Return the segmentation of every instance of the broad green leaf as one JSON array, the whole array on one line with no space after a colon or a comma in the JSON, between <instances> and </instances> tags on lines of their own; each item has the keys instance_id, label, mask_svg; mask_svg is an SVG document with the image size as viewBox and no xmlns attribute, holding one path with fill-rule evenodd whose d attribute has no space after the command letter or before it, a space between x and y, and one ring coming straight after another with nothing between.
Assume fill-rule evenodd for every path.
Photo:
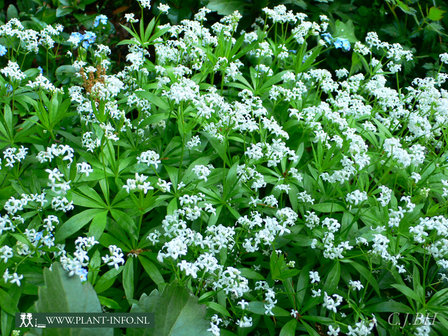
<instances>
[{"instance_id":1,"label":"broad green leaf","mask_svg":"<svg viewBox=\"0 0 448 336\"><path fill-rule=\"evenodd\" d=\"M102 312L102 308L96 293L91 284L87 282L83 284L78 276L69 277L67 273L59 263L54 263L51 270L45 268L44 272L45 286L39 287L38 294L38 299L35 305L36 312L57 313L80 312L91 312L98 313ZM42 335L47 336L66 335L73 336L75 335L84 336L92 335L93 332L96 335L113 335L113 328L97 328L93 329L87 328L74 328L70 329L64 328L49 328L43 330Z\"/></svg>"},{"instance_id":2,"label":"broad green leaf","mask_svg":"<svg viewBox=\"0 0 448 336\"><path fill-rule=\"evenodd\" d=\"M292 319L284 325L280 331L280 332L279 336L292 336L296 335L296 331L297 321L296 319Z\"/></svg>"},{"instance_id":3,"label":"broad green leaf","mask_svg":"<svg viewBox=\"0 0 448 336\"><path fill-rule=\"evenodd\" d=\"M7 9L6 16L8 21L13 18L19 18L19 14L17 8L12 4L10 4Z\"/></svg>"},{"instance_id":4,"label":"broad green leaf","mask_svg":"<svg viewBox=\"0 0 448 336\"><path fill-rule=\"evenodd\" d=\"M14 301L9 294L0 288L0 305L1 309L8 313L8 314L15 315L16 312L18 312L17 305L12 302Z\"/></svg>"},{"instance_id":5,"label":"broad green leaf","mask_svg":"<svg viewBox=\"0 0 448 336\"><path fill-rule=\"evenodd\" d=\"M434 294L431 298L427 303L429 305L435 306L439 306L446 305L448 300L448 288L444 288Z\"/></svg>"},{"instance_id":6,"label":"broad green leaf","mask_svg":"<svg viewBox=\"0 0 448 336\"><path fill-rule=\"evenodd\" d=\"M244 2L243 2L239 0L209 0L207 6L210 10L215 11L219 14L222 15L229 15L233 13L233 12L237 10L241 12L244 10Z\"/></svg>"},{"instance_id":7,"label":"broad green leaf","mask_svg":"<svg viewBox=\"0 0 448 336\"><path fill-rule=\"evenodd\" d=\"M149 295L143 294L138 303L132 305L131 312L150 312L155 314L154 328L142 329L128 329L128 336L189 336L193 335L198 336L212 335L207 330L210 326L209 322L206 318L206 306L198 304L198 299L190 293L184 286L180 286L175 283L168 286L161 292L155 290Z\"/></svg>"},{"instance_id":8,"label":"broad green leaf","mask_svg":"<svg viewBox=\"0 0 448 336\"><path fill-rule=\"evenodd\" d=\"M356 43L358 40L355 35L355 27L352 21L350 20L346 21L345 23L339 20L337 20L335 24L335 30L333 36L337 38L343 38L348 40L348 41L352 43Z\"/></svg>"},{"instance_id":9,"label":"broad green leaf","mask_svg":"<svg viewBox=\"0 0 448 336\"><path fill-rule=\"evenodd\" d=\"M443 15L446 11L443 10L433 6L433 7L430 8L427 18L433 21L440 21L443 17Z\"/></svg>"},{"instance_id":10,"label":"broad green leaf","mask_svg":"<svg viewBox=\"0 0 448 336\"><path fill-rule=\"evenodd\" d=\"M66 238L79 231L87 224L99 213L103 212L105 210L97 209L90 209L83 211L72 217L62 224L56 232L55 239L57 241L62 241Z\"/></svg>"}]
</instances>

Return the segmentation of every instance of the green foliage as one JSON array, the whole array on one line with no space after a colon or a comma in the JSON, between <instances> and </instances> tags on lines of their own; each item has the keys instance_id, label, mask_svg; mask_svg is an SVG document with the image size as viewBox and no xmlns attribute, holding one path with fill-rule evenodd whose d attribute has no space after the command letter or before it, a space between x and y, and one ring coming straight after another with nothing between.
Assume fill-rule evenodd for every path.
<instances>
[{"instance_id":1,"label":"green foliage","mask_svg":"<svg viewBox=\"0 0 448 336\"><path fill-rule=\"evenodd\" d=\"M353 329L364 328L379 335L410 335L419 332L417 325L390 326L390 313L438 315L431 332L443 336L448 324L446 259L448 174L446 132L448 97L444 88L448 63L445 41L446 4L435 1L282 1L285 5L265 10L280 1L248 0L168 1L169 9L159 4L116 1L53 1L23 0L7 7L0 18L5 23L0 30L0 91L0 276L1 334L11 335L15 311L154 312L155 328L128 330L127 335L210 335L275 335L356 333ZM85 330L62 331L48 329L41 334L88 334ZM62 21L64 32L55 24Z\"/></svg>"},{"instance_id":2,"label":"green foliage","mask_svg":"<svg viewBox=\"0 0 448 336\"><path fill-rule=\"evenodd\" d=\"M152 291L149 295L143 294L138 302L132 306L131 312L155 312L155 320L154 327L145 329L142 334L142 329L129 329L126 335L145 335L150 336L154 335L167 336L208 335L212 335L207 331L209 324L205 318L205 306L198 304L198 299L188 292L183 286L174 283L167 286L160 292L157 290Z\"/></svg>"},{"instance_id":3,"label":"green foliage","mask_svg":"<svg viewBox=\"0 0 448 336\"><path fill-rule=\"evenodd\" d=\"M44 269L44 286L39 287L38 298L35 304L35 312L42 313L97 313L102 312L101 306L95 291L90 283L82 284L78 277L69 277L66 272L59 263L54 263L50 269ZM31 331L30 335L54 336L59 335L69 335L78 336L95 334L104 336L113 335L113 330L110 328L96 328L92 329L72 328L49 328L44 330L40 333L35 329Z\"/></svg>"}]
</instances>

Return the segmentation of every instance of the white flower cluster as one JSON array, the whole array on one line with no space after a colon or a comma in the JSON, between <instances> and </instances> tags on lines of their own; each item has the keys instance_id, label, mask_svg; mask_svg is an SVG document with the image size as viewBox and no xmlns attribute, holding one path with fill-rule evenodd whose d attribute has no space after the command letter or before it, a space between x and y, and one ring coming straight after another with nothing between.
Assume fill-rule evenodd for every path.
<instances>
[{"instance_id":1,"label":"white flower cluster","mask_svg":"<svg viewBox=\"0 0 448 336\"><path fill-rule=\"evenodd\" d=\"M135 173L135 179L127 179L126 184L127 185L123 185L123 187L129 194L131 191L138 190L142 190L145 195L148 191L154 189L149 181L146 181L148 177L142 174Z\"/></svg>"},{"instance_id":2,"label":"white flower cluster","mask_svg":"<svg viewBox=\"0 0 448 336\"><path fill-rule=\"evenodd\" d=\"M10 60L9 59L7 67L4 68L0 70L1 73L7 77L14 81L20 81L26 78L26 74L20 70L19 64Z\"/></svg>"},{"instance_id":3,"label":"white flower cluster","mask_svg":"<svg viewBox=\"0 0 448 336\"><path fill-rule=\"evenodd\" d=\"M140 163L147 164L148 166L153 165L154 165L156 169L158 168L158 164L161 163L159 154L151 150L148 151L144 152L142 152L137 158L137 162Z\"/></svg>"},{"instance_id":4,"label":"white flower cluster","mask_svg":"<svg viewBox=\"0 0 448 336\"><path fill-rule=\"evenodd\" d=\"M88 272L86 268L88 265L90 259L88 255L88 251L95 245L99 243L92 237L78 237L75 242L75 252L73 253L73 257L69 256L64 250L60 259L62 267L67 271L69 276L78 275L81 281L87 281L87 276Z\"/></svg>"},{"instance_id":5,"label":"white flower cluster","mask_svg":"<svg viewBox=\"0 0 448 336\"><path fill-rule=\"evenodd\" d=\"M39 162L41 163L52 162L52 160L56 157L62 157L63 162L64 161L68 161L68 168L73 161L74 153L74 149L68 145L59 145L53 144L44 151L40 151L36 156Z\"/></svg>"},{"instance_id":6,"label":"white flower cluster","mask_svg":"<svg viewBox=\"0 0 448 336\"><path fill-rule=\"evenodd\" d=\"M110 256L109 254L102 257L103 262L110 266L112 266L116 269L120 268L119 267L119 263L120 264L124 265L125 261L123 257L124 255L122 252L121 248L118 247L114 245L109 245L109 250Z\"/></svg>"},{"instance_id":7,"label":"white flower cluster","mask_svg":"<svg viewBox=\"0 0 448 336\"><path fill-rule=\"evenodd\" d=\"M6 162L5 166L7 167L11 167L12 168L16 162L21 162L25 159L28 152L28 148L25 148L23 145L19 148L11 147L3 151L4 158Z\"/></svg>"},{"instance_id":8,"label":"white flower cluster","mask_svg":"<svg viewBox=\"0 0 448 336\"><path fill-rule=\"evenodd\" d=\"M59 170L58 168L54 168L53 170L48 169L44 170L49 174L48 180L49 178L49 182L48 184L53 192L58 195L65 195L70 188L70 182L72 181L65 181L63 180L64 176Z\"/></svg>"}]
</instances>

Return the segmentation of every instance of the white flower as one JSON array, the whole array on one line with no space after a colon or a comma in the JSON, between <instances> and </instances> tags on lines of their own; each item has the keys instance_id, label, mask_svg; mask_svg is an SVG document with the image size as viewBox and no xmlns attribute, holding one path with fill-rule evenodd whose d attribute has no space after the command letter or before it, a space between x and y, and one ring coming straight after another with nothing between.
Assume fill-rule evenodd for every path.
<instances>
[{"instance_id":1,"label":"white flower","mask_svg":"<svg viewBox=\"0 0 448 336\"><path fill-rule=\"evenodd\" d=\"M170 11L170 6L165 4L160 3L158 7L159 10L163 13L168 13L169 9Z\"/></svg>"},{"instance_id":2,"label":"white flower","mask_svg":"<svg viewBox=\"0 0 448 336\"><path fill-rule=\"evenodd\" d=\"M125 13L125 18L128 23L137 23L139 20L135 18L135 14L133 13L127 13L126 15Z\"/></svg>"},{"instance_id":3,"label":"white flower","mask_svg":"<svg viewBox=\"0 0 448 336\"><path fill-rule=\"evenodd\" d=\"M312 285L313 283L317 283L320 282L320 277L318 272L316 271L310 271L309 274Z\"/></svg>"},{"instance_id":4,"label":"white flower","mask_svg":"<svg viewBox=\"0 0 448 336\"><path fill-rule=\"evenodd\" d=\"M137 158L138 163L146 163L148 166L153 165L154 165L156 169L158 168L158 164L161 163L159 154L151 150L145 152L143 152Z\"/></svg>"},{"instance_id":5,"label":"white flower","mask_svg":"<svg viewBox=\"0 0 448 336\"><path fill-rule=\"evenodd\" d=\"M21 284L20 280L23 279L23 275L18 275L17 273L13 273L12 276L12 280L11 278L10 283L16 283L20 288Z\"/></svg>"},{"instance_id":6,"label":"white flower","mask_svg":"<svg viewBox=\"0 0 448 336\"><path fill-rule=\"evenodd\" d=\"M448 53L442 53L444 54L440 54L439 56L442 63L447 64L448 64Z\"/></svg>"},{"instance_id":7,"label":"white flower","mask_svg":"<svg viewBox=\"0 0 448 336\"><path fill-rule=\"evenodd\" d=\"M196 165L193 169L193 171L200 180L202 180L207 181L207 177L210 175L211 171L209 167L209 166L200 165Z\"/></svg>"},{"instance_id":8,"label":"white flower","mask_svg":"<svg viewBox=\"0 0 448 336\"><path fill-rule=\"evenodd\" d=\"M324 294L324 301L323 306L327 309L332 311L335 313L337 313L337 307L341 304L343 300L342 296L338 295L339 294L334 294L331 296L329 296L325 291Z\"/></svg>"},{"instance_id":9,"label":"white flower","mask_svg":"<svg viewBox=\"0 0 448 336\"><path fill-rule=\"evenodd\" d=\"M367 200L368 199L367 194L365 191L356 190L346 195L346 201L351 204L357 205Z\"/></svg>"},{"instance_id":10,"label":"white flower","mask_svg":"<svg viewBox=\"0 0 448 336\"><path fill-rule=\"evenodd\" d=\"M349 282L349 286L353 289L356 290L360 290L364 287L360 281L359 280L357 281L350 280Z\"/></svg>"},{"instance_id":11,"label":"white flower","mask_svg":"<svg viewBox=\"0 0 448 336\"><path fill-rule=\"evenodd\" d=\"M83 173L87 176L89 176L90 173L93 172L91 165L86 162L80 162L82 163L77 163L77 169L78 173Z\"/></svg>"},{"instance_id":12,"label":"white flower","mask_svg":"<svg viewBox=\"0 0 448 336\"><path fill-rule=\"evenodd\" d=\"M338 326L334 327L331 325L329 325L329 329L327 335L330 336L338 336L340 331L340 328Z\"/></svg>"},{"instance_id":13,"label":"white flower","mask_svg":"<svg viewBox=\"0 0 448 336\"><path fill-rule=\"evenodd\" d=\"M149 10L151 7L151 0L137 0L143 8L145 8Z\"/></svg>"},{"instance_id":14,"label":"white flower","mask_svg":"<svg viewBox=\"0 0 448 336\"><path fill-rule=\"evenodd\" d=\"M252 326L252 317L243 316L239 321L238 319L238 326L241 328L247 328Z\"/></svg>"},{"instance_id":15,"label":"white flower","mask_svg":"<svg viewBox=\"0 0 448 336\"><path fill-rule=\"evenodd\" d=\"M7 263L8 259L12 258L14 254L13 253L13 249L6 245L0 248L0 259L3 259L3 262L6 263Z\"/></svg>"},{"instance_id":16,"label":"white flower","mask_svg":"<svg viewBox=\"0 0 448 336\"><path fill-rule=\"evenodd\" d=\"M111 255L106 255L102 258L103 262L110 266L114 266L117 270L119 268L119 264L124 264L125 260L123 258L124 254L123 254L121 249L114 245L110 245L109 247L109 251Z\"/></svg>"},{"instance_id":17,"label":"white flower","mask_svg":"<svg viewBox=\"0 0 448 336\"><path fill-rule=\"evenodd\" d=\"M242 308L240 309L245 310L246 308L249 304L248 302L244 300L240 300L238 303L238 305Z\"/></svg>"},{"instance_id":18,"label":"white flower","mask_svg":"<svg viewBox=\"0 0 448 336\"><path fill-rule=\"evenodd\" d=\"M15 62L9 60L8 62L8 66L0 70L1 73L13 80L21 81L22 80L26 78L26 74L20 70L20 69L19 65Z\"/></svg>"}]
</instances>

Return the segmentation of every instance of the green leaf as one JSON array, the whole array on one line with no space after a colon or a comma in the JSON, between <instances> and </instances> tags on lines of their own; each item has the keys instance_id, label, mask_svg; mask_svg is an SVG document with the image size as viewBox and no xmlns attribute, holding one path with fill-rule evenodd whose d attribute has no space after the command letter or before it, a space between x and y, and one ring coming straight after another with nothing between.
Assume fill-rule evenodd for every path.
<instances>
[{"instance_id":1,"label":"green leaf","mask_svg":"<svg viewBox=\"0 0 448 336\"><path fill-rule=\"evenodd\" d=\"M336 261L331 269L328 273L325 283L324 287L327 292L334 292L334 291L337 287L340 279L341 273L341 269L340 262Z\"/></svg>"},{"instance_id":2,"label":"green leaf","mask_svg":"<svg viewBox=\"0 0 448 336\"><path fill-rule=\"evenodd\" d=\"M285 259L283 254L279 255L274 251L271 255L270 262L270 266L271 276L273 280L280 280L284 281L287 279L297 275L300 271L296 269L290 269L286 264Z\"/></svg>"},{"instance_id":3,"label":"green leaf","mask_svg":"<svg viewBox=\"0 0 448 336\"><path fill-rule=\"evenodd\" d=\"M75 205L78 205L91 208L98 208L107 209L107 205L98 193L92 188L88 186L84 185L77 188L78 190L73 190L73 201Z\"/></svg>"},{"instance_id":4,"label":"green leaf","mask_svg":"<svg viewBox=\"0 0 448 336\"><path fill-rule=\"evenodd\" d=\"M265 278L260 274L251 269L247 268L240 268L239 271L241 272L241 276L242 276L248 279L259 280L265 280Z\"/></svg>"},{"instance_id":5,"label":"green leaf","mask_svg":"<svg viewBox=\"0 0 448 336\"><path fill-rule=\"evenodd\" d=\"M92 221L92 222L89 227L89 236L93 236L97 240L99 240L104 231L105 228L107 223L107 217L108 211L106 210L96 215Z\"/></svg>"},{"instance_id":6,"label":"green leaf","mask_svg":"<svg viewBox=\"0 0 448 336\"><path fill-rule=\"evenodd\" d=\"M7 13L6 11L7 17L7 21L11 20L13 18L19 18L19 14L17 9L14 5L10 4L7 9Z\"/></svg>"},{"instance_id":7,"label":"green leaf","mask_svg":"<svg viewBox=\"0 0 448 336\"><path fill-rule=\"evenodd\" d=\"M241 12L244 10L244 2L243 2L239 0L209 0L207 6L210 10L215 11L219 14L222 15L229 15L233 13L233 12L237 10Z\"/></svg>"},{"instance_id":8,"label":"green leaf","mask_svg":"<svg viewBox=\"0 0 448 336\"><path fill-rule=\"evenodd\" d=\"M399 284L392 284L392 287L396 288L398 290L405 295L408 299L409 300L411 299L417 302L421 302L421 298L410 288L405 285Z\"/></svg>"},{"instance_id":9,"label":"green leaf","mask_svg":"<svg viewBox=\"0 0 448 336\"><path fill-rule=\"evenodd\" d=\"M374 277L373 277L371 272L365 267L358 263L351 260L349 261L350 265L361 275L366 279L373 288L378 295L379 297L380 295L380 291L378 283Z\"/></svg>"},{"instance_id":10,"label":"green leaf","mask_svg":"<svg viewBox=\"0 0 448 336\"><path fill-rule=\"evenodd\" d=\"M135 238L137 238L137 234L136 230L137 230L135 221L126 213L120 210L112 209L111 212L112 217L113 217L120 227Z\"/></svg>"},{"instance_id":11,"label":"green leaf","mask_svg":"<svg viewBox=\"0 0 448 336\"><path fill-rule=\"evenodd\" d=\"M348 41L352 43L356 43L358 40L355 35L355 28L353 23L350 19L345 23L339 20L337 20L335 24L335 30L333 34L334 37L347 39Z\"/></svg>"},{"instance_id":12,"label":"green leaf","mask_svg":"<svg viewBox=\"0 0 448 336\"><path fill-rule=\"evenodd\" d=\"M224 316L231 317L231 316L227 309L218 303L211 301L212 302L207 302L205 303L209 308L214 310Z\"/></svg>"},{"instance_id":13,"label":"green leaf","mask_svg":"<svg viewBox=\"0 0 448 336\"><path fill-rule=\"evenodd\" d=\"M398 7L405 13L409 15L415 15L417 12L414 8L410 7L406 4L399 0L397 0Z\"/></svg>"},{"instance_id":14,"label":"green leaf","mask_svg":"<svg viewBox=\"0 0 448 336\"><path fill-rule=\"evenodd\" d=\"M163 285L165 283L163 277L155 264L147 258L141 255L138 256L139 260L143 267L146 272L153 281L159 286Z\"/></svg>"},{"instance_id":15,"label":"green leaf","mask_svg":"<svg viewBox=\"0 0 448 336\"><path fill-rule=\"evenodd\" d=\"M82 284L78 276L69 277L67 273L59 263L54 263L51 270L45 268L44 275L45 286L38 289L38 299L35 305L36 312L57 313L80 312L92 313L90 312L98 313L102 312L102 308L96 293L91 284L87 282ZM50 329L43 329L43 335L62 335L73 335L86 336L94 334L97 335L113 335L113 328L97 328L93 329L79 328L68 329L66 328L52 328Z\"/></svg>"},{"instance_id":16,"label":"green leaf","mask_svg":"<svg viewBox=\"0 0 448 336\"><path fill-rule=\"evenodd\" d=\"M308 333L308 335L315 336L320 336L318 332L307 323L303 320L301 322L303 326L304 326Z\"/></svg>"},{"instance_id":17,"label":"green leaf","mask_svg":"<svg viewBox=\"0 0 448 336\"><path fill-rule=\"evenodd\" d=\"M17 305L12 302L14 301L9 294L0 288L0 305L1 309L11 315L15 315L16 312L18 312Z\"/></svg>"},{"instance_id":18,"label":"green leaf","mask_svg":"<svg viewBox=\"0 0 448 336\"><path fill-rule=\"evenodd\" d=\"M307 3L303 0L284 0L283 3L284 4L291 4L300 7L302 9L307 9Z\"/></svg>"},{"instance_id":19,"label":"green leaf","mask_svg":"<svg viewBox=\"0 0 448 336\"><path fill-rule=\"evenodd\" d=\"M58 7L56 11L56 17L62 17L67 15L73 12L73 7L70 7L64 6L62 7Z\"/></svg>"},{"instance_id":20,"label":"green leaf","mask_svg":"<svg viewBox=\"0 0 448 336\"><path fill-rule=\"evenodd\" d=\"M14 323L15 319L15 315L14 317L7 313L6 311L2 310L1 309L0 320L0 331L1 335L10 335L13 328Z\"/></svg>"},{"instance_id":21,"label":"green leaf","mask_svg":"<svg viewBox=\"0 0 448 336\"><path fill-rule=\"evenodd\" d=\"M105 210L97 209L90 209L83 211L72 217L62 224L57 231L55 236L55 240L60 242L61 241L82 229L85 225L89 223L97 214L102 212Z\"/></svg>"},{"instance_id":22,"label":"green leaf","mask_svg":"<svg viewBox=\"0 0 448 336\"><path fill-rule=\"evenodd\" d=\"M328 213L341 212L345 211L345 209L342 205L335 203L318 203L320 204L315 204L311 206L313 210L315 210L324 213Z\"/></svg>"},{"instance_id":23,"label":"green leaf","mask_svg":"<svg viewBox=\"0 0 448 336\"><path fill-rule=\"evenodd\" d=\"M210 326L209 321L205 318L206 312L206 306L198 304L198 298L192 295L184 286L180 286L175 283L168 286L161 292L155 290L149 295L143 294L138 303L132 306L131 312L150 312L155 314L154 328L142 329L128 329L128 336L187 336L196 335L194 336L212 335L207 330Z\"/></svg>"},{"instance_id":24,"label":"green leaf","mask_svg":"<svg viewBox=\"0 0 448 336\"><path fill-rule=\"evenodd\" d=\"M97 282L95 286L95 290L98 294L99 293L103 292L111 287L115 281L118 275L119 274L120 274L124 267L120 267L118 270L114 268L111 269L104 274Z\"/></svg>"},{"instance_id":25,"label":"green leaf","mask_svg":"<svg viewBox=\"0 0 448 336\"><path fill-rule=\"evenodd\" d=\"M118 310L122 309L120 305L114 300L103 296L98 296L99 302L100 300L101 305L105 306L108 308Z\"/></svg>"},{"instance_id":26,"label":"green leaf","mask_svg":"<svg viewBox=\"0 0 448 336\"><path fill-rule=\"evenodd\" d=\"M148 91L137 91L136 94L139 98L143 98L146 99L159 108L168 111L170 108L170 106L166 99L160 97L160 96Z\"/></svg>"},{"instance_id":27,"label":"green leaf","mask_svg":"<svg viewBox=\"0 0 448 336\"><path fill-rule=\"evenodd\" d=\"M427 305L437 306L441 306L446 305L446 304L448 300L448 288L445 288L435 293L427 303Z\"/></svg>"},{"instance_id":28,"label":"green leaf","mask_svg":"<svg viewBox=\"0 0 448 336\"><path fill-rule=\"evenodd\" d=\"M124 268L122 276L123 276L123 286L125 293L126 297L128 300L132 300L134 295L134 258L127 258Z\"/></svg>"},{"instance_id":29,"label":"green leaf","mask_svg":"<svg viewBox=\"0 0 448 336\"><path fill-rule=\"evenodd\" d=\"M292 336L296 335L296 331L297 321L296 319L292 319L283 326L280 332L279 336Z\"/></svg>"},{"instance_id":30,"label":"green leaf","mask_svg":"<svg viewBox=\"0 0 448 336\"><path fill-rule=\"evenodd\" d=\"M427 18L433 21L440 21L443 17L443 15L446 11L440 9L436 7L431 7L428 14Z\"/></svg>"},{"instance_id":31,"label":"green leaf","mask_svg":"<svg viewBox=\"0 0 448 336\"><path fill-rule=\"evenodd\" d=\"M384 301L371 305L367 306L364 310L367 312L371 313L382 312L387 312L408 313L412 313L413 311L411 308L402 303L395 301L391 300L384 302Z\"/></svg>"}]
</instances>

